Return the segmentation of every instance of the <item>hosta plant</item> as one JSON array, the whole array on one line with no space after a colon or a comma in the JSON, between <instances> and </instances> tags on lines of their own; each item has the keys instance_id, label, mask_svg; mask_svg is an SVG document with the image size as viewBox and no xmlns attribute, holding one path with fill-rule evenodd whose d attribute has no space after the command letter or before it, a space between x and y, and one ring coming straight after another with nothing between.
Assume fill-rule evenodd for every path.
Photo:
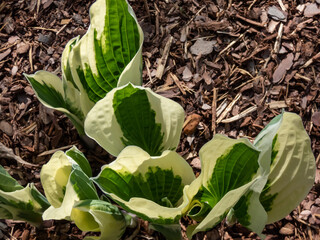
<instances>
[{"instance_id":1,"label":"hosta plant","mask_svg":"<svg viewBox=\"0 0 320 240\"><path fill-rule=\"evenodd\" d=\"M88 114L85 123L85 130L87 135L93 139L112 155L116 156L127 146L133 145L141 148L147 152L152 156L159 156L165 150L175 150L179 142L184 119L184 110L179 104L167 98L161 96L151 91L152 89L135 86L130 83L124 86L116 88L109 92L106 97L99 101L95 105Z\"/></svg>"},{"instance_id":2,"label":"hosta plant","mask_svg":"<svg viewBox=\"0 0 320 240\"><path fill-rule=\"evenodd\" d=\"M85 35L81 38L77 37L69 41L64 50L61 61L62 79L54 74L44 71L39 71L34 74L29 75L25 75L32 86L40 102L46 106L60 111L66 114L70 119L76 128L80 135L84 135L83 126L85 117L94 104L101 99L114 88L130 82L137 85L141 85L142 79L142 54L141 56L143 38L143 34L131 7L126 0L98 0L90 7L90 17L91 21L89 29Z\"/></svg>"}]
</instances>

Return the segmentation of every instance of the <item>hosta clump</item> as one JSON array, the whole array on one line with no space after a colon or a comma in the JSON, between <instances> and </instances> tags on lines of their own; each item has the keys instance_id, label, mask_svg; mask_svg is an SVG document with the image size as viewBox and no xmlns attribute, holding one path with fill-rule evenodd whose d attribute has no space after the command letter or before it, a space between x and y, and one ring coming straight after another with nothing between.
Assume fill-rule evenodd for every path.
<instances>
[{"instance_id":1,"label":"hosta clump","mask_svg":"<svg viewBox=\"0 0 320 240\"><path fill-rule=\"evenodd\" d=\"M152 89L135 86L130 83L124 86L116 88L111 91L101 100L96 104L88 114L85 123L85 130L87 135L92 138L106 150L113 155L116 156L127 146L133 145L141 148L147 152L152 156L159 156L165 150L174 150L178 145L182 129L184 118L184 110L179 104L171 100L161 96L151 91Z\"/></svg>"},{"instance_id":2,"label":"hosta clump","mask_svg":"<svg viewBox=\"0 0 320 240\"><path fill-rule=\"evenodd\" d=\"M102 99L107 93L117 86L121 86L129 82L137 85L141 85L142 79L142 57L141 53L142 49L143 35L142 31L130 6L126 0L98 0L90 7L90 13L91 23L88 31L81 39L77 37L69 41L64 50L61 61L62 80L57 76L51 73L44 71L39 71L34 74L24 76L28 79L41 103L48 107L64 112L70 119L78 131L80 135L84 135L83 125L85 118L88 112L98 100Z\"/></svg>"},{"instance_id":3,"label":"hosta clump","mask_svg":"<svg viewBox=\"0 0 320 240\"><path fill-rule=\"evenodd\" d=\"M51 206L47 209L48 204L44 198L32 191L23 189L28 203L31 195L35 201L42 202L40 211L36 208L26 210L25 203L12 204L11 200L17 201L17 196L22 197L20 193L16 195L16 192L22 191L22 187L3 170L0 171L0 189L0 216L6 218L25 219L35 224L38 223L22 217L35 212L39 215L44 210L43 219L63 219L72 220L82 231L97 231L102 234L97 239L120 239L132 219L128 212L150 222L150 227L162 233L168 239L181 239L180 218L186 215L198 223L187 228L187 234L190 238L199 231L207 231L227 217L229 224L237 221L260 235L265 224L281 219L291 212L305 196L312 186L315 175L315 160L312 153L309 138L298 115L285 112L275 118L262 130L253 143L246 139L232 139L218 134L201 148L199 155L202 167L200 175L196 179L191 167L179 154L168 149L175 146L159 147L158 141L149 140L157 146L160 154L154 157L146 150L154 149L152 144L146 149L142 149L147 145L135 146L126 146L126 141L146 142L145 133L153 134L160 129L162 133L157 136L180 136L180 127L174 130L172 135L170 131L170 120L175 124L180 117L173 117L165 124L156 117L170 116L170 111L160 114L170 103L146 89L129 85L111 91L106 97L107 101L101 100L91 111L97 115L96 120L88 117L88 126L98 126L94 132L95 138L100 133L102 137L97 141L116 139L117 143L123 144L115 151L120 151L116 160L102 167L101 172L95 177L91 177L91 168L85 156L74 147L66 152L57 151L41 171L41 180L46 195ZM129 115L140 130L145 122L150 132L144 130L142 136L121 126L121 121L126 122ZM145 106L139 110L136 105L142 98ZM94 182L105 195L99 196L95 188ZM109 199L113 201L125 211L120 211ZM110 132L111 126L116 126L117 132ZM101 113L109 110L108 119ZM120 105L123 103L128 104L131 109ZM142 116L147 116L150 120L144 120ZM122 106L125 110L117 112ZM170 143L177 141L170 139ZM162 140L164 146L167 142Z\"/></svg>"}]
</instances>

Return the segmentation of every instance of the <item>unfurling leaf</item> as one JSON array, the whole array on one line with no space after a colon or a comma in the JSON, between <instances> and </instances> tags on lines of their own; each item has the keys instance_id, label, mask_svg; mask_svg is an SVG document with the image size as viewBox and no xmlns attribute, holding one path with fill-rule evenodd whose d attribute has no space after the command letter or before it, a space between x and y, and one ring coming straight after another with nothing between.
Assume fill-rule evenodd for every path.
<instances>
[{"instance_id":1,"label":"unfurling leaf","mask_svg":"<svg viewBox=\"0 0 320 240\"><path fill-rule=\"evenodd\" d=\"M137 85L141 85L142 81L142 54L143 32L137 21L132 9L126 0L98 0L90 7L90 13L91 23L88 31L81 39L77 37L69 41L64 50L61 61L62 73L62 81L54 74L44 71L39 71L33 74L25 76L32 86L40 102L46 106L60 111L64 113L68 116L75 126L80 135L84 135L83 123L88 111L93 107L94 103L100 100L110 91L115 87L124 85L130 82Z\"/></svg>"}]
</instances>

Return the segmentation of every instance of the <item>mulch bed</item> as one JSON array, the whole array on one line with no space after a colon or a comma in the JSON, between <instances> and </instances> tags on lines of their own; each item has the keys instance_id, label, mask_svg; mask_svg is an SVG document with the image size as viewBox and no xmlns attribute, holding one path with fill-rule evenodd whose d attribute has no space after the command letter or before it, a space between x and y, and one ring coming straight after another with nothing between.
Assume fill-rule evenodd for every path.
<instances>
[{"instance_id":1,"label":"mulch bed","mask_svg":"<svg viewBox=\"0 0 320 240\"><path fill-rule=\"evenodd\" d=\"M320 1L277 1L173 0L130 0L145 34L143 57L144 65L143 74L144 84L157 93L174 100L182 105L186 113L186 119L178 151L191 165L196 173L200 173L199 149L218 132L233 138L246 137L253 139L270 120L284 109L299 114L310 137L318 168L314 186L303 202L285 219L267 226L264 231L268 239L319 239L320 213L320 171L319 167L320 151L320 87ZM96 175L102 165L115 159L98 146L89 150L78 136L75 129L65 115L46 108L39 103L32 89L22 74L44 69L60 75L60 57L67 42L75 36L84 34L89 25L88 10L93 1L67 0L54 1L50 0L10 0L0 2L0 143L14 152L6 158L0 151L0 162L23 186L32 181L40 190L39 173L42 165L48 161L54 150L65 150L75 145L87 155ZM0 239L81 239L88 234L83 233L73 224L66 221L46 221L40 230L23 222L0 220ZM257 235L238 225L228 226L223 222L211 231L197 234L193 239L258 239ZM140 230L128 230L123 239L164 239L159 234L149 230L146 222L141 221ZM182 219L182 230L189 219ZM23 164L22 159L34 165Z\"/></svg>"}]
</instances>

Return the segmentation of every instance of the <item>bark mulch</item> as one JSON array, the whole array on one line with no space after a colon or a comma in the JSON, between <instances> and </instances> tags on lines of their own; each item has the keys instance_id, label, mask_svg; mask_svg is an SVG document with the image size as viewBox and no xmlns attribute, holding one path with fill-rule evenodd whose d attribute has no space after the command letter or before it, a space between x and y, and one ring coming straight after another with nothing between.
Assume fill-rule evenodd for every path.
<instances>
[{"instance_id":1,"label":"bark mulch","mask_svg":"<svg viewBox=\"0 0 320 240\"><path fill-rule=\"evenodd\" d=\"M191 165L196 173L200 173L199 149L218 132L233 138L242 137L253 139L270 120L284 109L299 114L310 137L318 168L315 183L305 200L283 220L267 226L264 231L268 239L319 239L320 213L320 171L319 166L320 154L320 62L320 1L256 0L243 1L207 0L130 0L145 34L143 57L144 65L143 74L144 84L156 92L181 104L186 112L186 119L178 151ZM65 115L48 109L39 103L32 89L22 74L44 69L60 75L60 58L67 41L76 36L84 34L89 25L88 10L93 1L69 0L9 0L0 2L0 162L23 186L32 181L40 190L39 173L42 165L47 162L54 151L67 149L75 144L88 158L96 174L102 165L114 159L99 147L88 149L81 141L75 129ZM23 222L0 220L0 239L81 239L88 234L82 232L73 224L66 221L46 221L40 230ZM228 226L223 222L211 231L197 234L193 239L258 239L257 235L238 225ZM164 239L159 234L148 229L147 223L141 221L140 230L128 230L123 239ZM182 219L183 236L186 225L189 219Z\"/></svg>"}]
</instances>

